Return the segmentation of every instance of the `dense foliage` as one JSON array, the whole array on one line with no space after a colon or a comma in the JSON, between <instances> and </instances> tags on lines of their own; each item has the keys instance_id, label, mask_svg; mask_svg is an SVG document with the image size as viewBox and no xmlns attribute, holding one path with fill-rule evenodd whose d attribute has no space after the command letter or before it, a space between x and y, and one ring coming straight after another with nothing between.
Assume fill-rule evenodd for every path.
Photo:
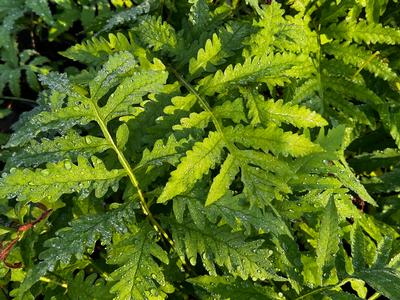
<instances>
[{"instance_id":1,"label":"dense foliage","mask_svg":"<svg viewBox=\"0 0 400 300\"><path fill-rule=\"evenodd\" d=\"M400 4L395 0L335 0L247 1L65 0L0 0L1 40L0 91L8 104L39 91L34 109L22 114L14 124L12 135L4 131L0 136L3 172L0 179L1 299L164 299L385 299L400 300L400 50ZM13 105L0 109L0 118L6 117Z\"/></svg>"}]
</instances>

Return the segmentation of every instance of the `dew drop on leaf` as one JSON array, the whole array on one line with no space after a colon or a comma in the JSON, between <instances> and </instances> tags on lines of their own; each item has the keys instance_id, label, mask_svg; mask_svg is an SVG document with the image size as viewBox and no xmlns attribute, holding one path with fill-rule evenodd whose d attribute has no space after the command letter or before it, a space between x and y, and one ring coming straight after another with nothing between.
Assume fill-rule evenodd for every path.
<instances>
[{"instance_id":1,"label":"dew drop on leaf","mask_svg":"<svg viewBox=\"0 0 400 300\"><path fill-rule=\"evenodd\" d=\"M43 169L42 171L41 169L41 174L46 176L49 175L49 170L45 169Z\"/></svg>"},{"instance_id":2,"label":"dew drop on leaf","mask_svg":"<svg viewBox=\"0 0 400 300\"><path fill-rule=\"evenodd\" d=\"M64 165L65 169L70 170L72 167L72 165L70 161L68 160L67 159L64 163Z\"/></svg>"}]
</instances>

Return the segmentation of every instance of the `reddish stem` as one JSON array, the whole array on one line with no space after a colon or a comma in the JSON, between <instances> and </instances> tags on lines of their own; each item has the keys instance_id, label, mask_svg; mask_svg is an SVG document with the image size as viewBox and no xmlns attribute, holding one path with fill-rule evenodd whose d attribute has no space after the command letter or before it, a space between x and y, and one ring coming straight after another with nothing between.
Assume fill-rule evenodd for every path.
<instances>
[{"instance_id":1,"label":"reddish stem","mask_svg":"<svg viewBox=\"0 0 400 300\"><path fill-rule=\"evenodd\" d=\"M31 222L21 225L18 229L16 238L11 241L3 248L3 246L1 242L0 245L0 261L2 261L7 267L12 268L20 268L23 264L19 262L12 264L6 262L6 260L9 254L17 242L21 239L22 233L30 229L38 223L47 217L52 210L53 209L48 209L50 210L45 210L38 218ZM45 206L40 206L41 210Z\"/></svg>"}]
</instances>

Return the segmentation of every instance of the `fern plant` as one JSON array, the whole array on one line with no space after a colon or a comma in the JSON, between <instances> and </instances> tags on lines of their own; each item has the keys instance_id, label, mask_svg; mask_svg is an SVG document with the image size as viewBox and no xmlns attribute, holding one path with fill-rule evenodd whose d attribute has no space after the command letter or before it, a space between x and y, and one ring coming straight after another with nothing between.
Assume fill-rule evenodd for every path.
<instances>
[{"instance_id":1,"label":"fern plant","mask_svg":"<svg viewBox=\"0 0 400 300\"><path fill-rule=\"evenodd\" d=\"M17 299L34 299L40 297L99 299L188 299L331 299L400 298L400 258L398 238L398 140L397 136L398 54L389 50L400 42L398 24L383 25L380 21L394 4L389 1L295 1L282 5L274 1L260 6L257 1L222 3L194 0L187 3L144 2L135 7L134 22L128 31L93 37L62 52L65 57L88 66L75 75L53 72L39 79L47 88L40 93L35 109L21 116L2 151L4 167L0 185L0 195L3 220L1 257L4 292ZM377 136L386 139L384 146L371 142ZM110 21L104 31L112 30L118 22ZM377 50L383 44L391 45L383 50Z\"/></svg>"}]
</instances>

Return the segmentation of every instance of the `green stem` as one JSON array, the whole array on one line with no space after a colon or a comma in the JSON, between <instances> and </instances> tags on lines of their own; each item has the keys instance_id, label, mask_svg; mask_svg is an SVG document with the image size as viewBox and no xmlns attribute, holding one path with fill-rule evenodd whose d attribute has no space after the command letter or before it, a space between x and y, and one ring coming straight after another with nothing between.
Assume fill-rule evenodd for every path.
<instances>
[{"instance_id":1,"label":"green stem","mask_svg":"<svg viewBox=\"0 0 400 300\"><path fill-rule=\"evenodd\" d=\"M53 280L47 277L42 276L39 280L43 282L50 283L63 287L65 289L69 288L68 287L67 283L61 283Z\"/></svg>"},{"instance_id":2,"label":"green stem","mask_svg":"<svg viewBox=\"0 0 400 300\"><path fill-rule=\"evenodd\" d=\"M364 61L364 62L354 74L351 79L353 81L358 74L379 54L379 51L377 51L371 55L368 59L369 60Z\"/></svg>"},{"instance_id":3,"label":"green stem","mask_svg":"<svg viewBox=\"0 0 400 300\"><path fill-rule=\"evenodd\" d=\"M312 295L317 294L325 290L335 289L340 287L345 284L351 280L351 278L346 278L339 283L339 284L331 286L327 286L316 289L297 298L294 300L299 300L304 299Z\"/></svg>"},{"instance_id":4,"label":"green stem","mask_svg":"<svg viewBox=\"0 0 400 300\"><path fill-rule=\"evenodd\" d=\"M200 105L204 110L210 114L212 122L215 126L216 130L221 136L225 143L229 151L234 156L237 150L236 146L228 141L225 136L222 127L220 123L212 111L211 107L209 105L193 87L173 68L169 67L171 71L176 77L181 84L187 88L189 92L195 96L198 100Z\"/></svg>"},{"instance_id":5,"label":"green stem","mask_svg":"<svg viewBox=\"0 0 400 300\"><path fill-rule=\"evenodd\" d=\"M318 64L317 68L318 74L317 79L318 77L319 90L319 94L321 101L321 115L323 115L325 111L324 93L324 89L322 81L322 72L321 63L322 59L321 42L320 36L319 29L320 26L316 27L317 38L318 46L318 52L317 56Z\"/></svg>"},{"instance_id":6,"label":"green stem","mask_svg":"<svg viewBox=\"0 0 400 300\"><path fill-rule=\"evenodd\" d=\"M368 300L374 300L381 296L381 294L377 292L375 293L370 297L369 296Z\"/></svg>"},{"instance_id":7,"label":"green stem","mask_svg":"<svg viewBox=\"0 0 400 300\"><path fill-rule=\"evenodd\" d=\"M102 269L89 255L85 255L86 258L90 264L93 269L103 278L104 278L107 282L110 278L109 274Z\"/></svg>"},{"instance_id":8,"label":"green stem","mask_svg":"<svg viewBox=\"0 0 400 300\"><path fill-rule=\"evenodd\" d=\"M35 105L37 104L36 101L29 99L20 97L6 96L0 96L0 99L8 100L13 101L27 102L31 104L35 104Z\"/></svg>"},{"instance_id":9,"label":"green stem","mask_svg":"<svg viewBox=\"0 0 400 300\"><path fill-rule=\"evenodd\" d=\"M116 154L120 163L126 172L131 182L136 189L139 197L139 201L144 214L147 216L156 231L170 244L172 248L175 248L174 242L168 235L161 226L155 219L150 210L146 202L142 191L140 188L139 183L132 170L129 163L121 150L117 146L114 141L106 125L101 117L96 104L92 102L96 120L99 125L102 132L104 136L109 143Z\"/></svg>"}]
</instances>

